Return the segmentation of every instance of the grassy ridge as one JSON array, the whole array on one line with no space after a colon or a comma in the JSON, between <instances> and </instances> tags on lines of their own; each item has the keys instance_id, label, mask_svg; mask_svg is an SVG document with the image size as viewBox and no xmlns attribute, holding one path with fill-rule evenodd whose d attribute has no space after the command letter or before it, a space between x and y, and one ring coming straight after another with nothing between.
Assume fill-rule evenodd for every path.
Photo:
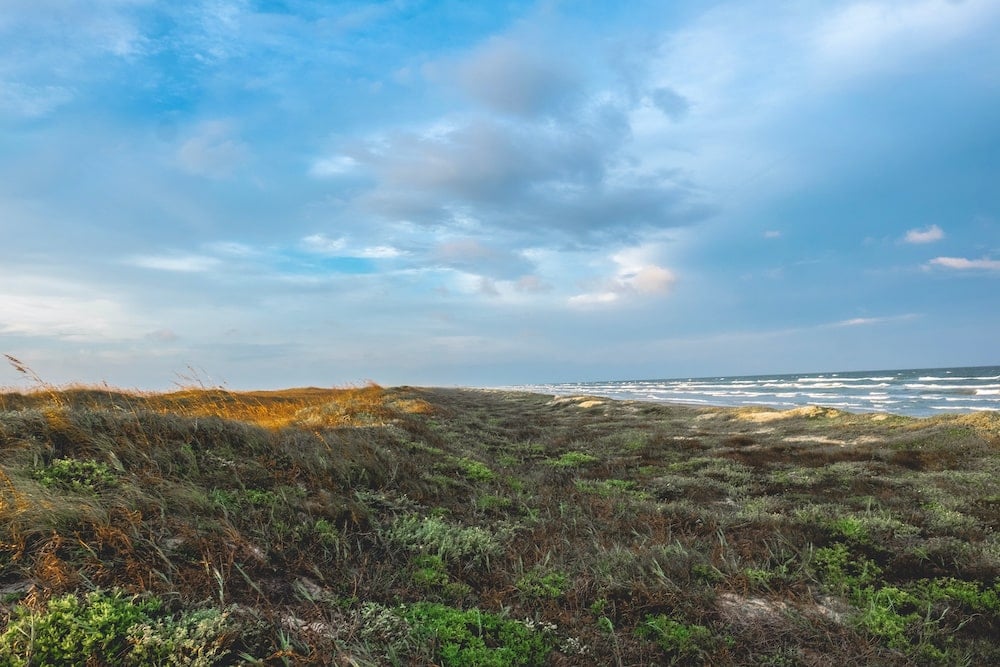
<instances>
[{"instance_id":1,"label":"grassy ridge","mask_svg":"<svg viewBox=\"0 0 1000 667\"><path fill-rule=\"evenodd\" d=\"M707 409L506 392L371 387L244 393L207 389L148 395L99 389L0 394L0 664L278 664L607 665L698 664L1000 664L1000 489L1000 414L921 419L809 409L789 411Z\"/></svg>"}]
</instances>

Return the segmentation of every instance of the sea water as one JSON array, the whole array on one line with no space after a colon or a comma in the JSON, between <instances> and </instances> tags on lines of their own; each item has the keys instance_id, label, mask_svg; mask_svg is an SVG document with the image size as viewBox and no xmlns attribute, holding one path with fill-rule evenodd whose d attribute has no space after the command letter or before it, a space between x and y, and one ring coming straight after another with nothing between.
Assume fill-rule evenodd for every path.
<instances>
[{"instance_id":1,"label":"sea water","mask_svg":"<svg viewBox=\"0 0 1000 667\"><path fill-rule=\"evenodd\" d=\"M709 406L741 406L756 405L784 409L810 405L817 405L855 412L884 412L914 416L1000 410L1000 366L771 375L566 383L522 385L512 388L559 395L585 394L620 399L654 401Z\"/></svg>"}]
</instances>

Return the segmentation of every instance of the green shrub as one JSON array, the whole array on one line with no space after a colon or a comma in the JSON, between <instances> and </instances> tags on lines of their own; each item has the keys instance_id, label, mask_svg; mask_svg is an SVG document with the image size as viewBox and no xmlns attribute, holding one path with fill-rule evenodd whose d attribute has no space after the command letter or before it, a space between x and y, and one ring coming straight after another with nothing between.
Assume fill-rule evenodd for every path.
<instances>
[{"instance_id":1,"label":"green shrub","mask_svg":"<svg viewBox=\"0 0 1000 667\"><path fill-rule=\"evenodd\" d=\"M700 625L687 625L674 620L663 614L654 616L649 614L634 632L637 636L655 641L669 656L672 664L681 661L689 661L699 658L704 658L713 647L715 643L712 633L707 627Z\"/></svg>"},{"instance_id":2,"label":"green shrub","mask_svg":"<svg viewBox=\"0 0 1000 667\"><path fill-rule=\"evenodd\" d=\"M915 594L924 599L929 603L944 603L950 605L959 603L973 612L995 616L1000 616L1000 583L996 583L992 588L984 588L977 582L965 581L952 578L940 578L931 580L925 580L918 582L915 588Z\"/></svg>"},{"instance_id":3,"label":"green shrub","mask_svg":"<svg viewBox=\"0 0 1000 667\"><path fill-rule=\"evenodd\" d=\"M63 665L93 663L114 665L127 664L122 658L129 652L130 629L135 625L152 623L151 616L160 610L161 604L157 599L142 601L116 593L96 591L88 594L82 599L73 594L51 599L43 612L34 612L22 606L15 607L6 630L0 636L0 663L16 667L34 665Z\"/></svg>"},{"instance_id":4,"label":"green shrub","mask_svg":"<svg viewBox=\"0 0 1000 667\"><path fill-rule=\"evenodd\" d=\"M554 645L549 632L530 627L526 624L475 609L461 610L441 604L421 602L400 608L402 616L410 626L414 639L433 646L434 655L443 667L503 667L543 665Z\"/></svg>"},{"instance_id":5,"label":"green shrub","mask_svg":"<svg viewBox=\"0 0 1000 667\"><path fill-rule=\"evenodd\" d=\"M493 480L495 476L494 472L486 465L478 461L466 458L460 460L459 464L462 468L466 478L470 481L477 482L485 482Z\"/></svg>"},{"instance_id":6,"label":"green shrub","mask_svg":"<svg viewBox=\"0 0 1000 667\"><path fill-rule=\"evenodd\" d=\"M525 596L533 598L558 598L565 594L568 587L569 580L567 575L558 571L542 574L537 571L532 571L519 578L516 584L517 589Z\"/></svg>"},{"instance_id":7,"label":"green shrub","mask_svg":"<svg viewBox=\"0 0 1000 667\"><path fill-rule=\"evenodd\" d=\"M558 459L548 459L543 462L550 466L560 467L576 467L585 464L592 463L598 461L597 457L586 453L574 451L563 453Z\"/></svg>"},{"instance_id":8,"label":"green shrub","mask_svg":"<svg viewBox=\"0 0 1000 667\"><path fill-rule=\"evenodd\" d=\"M325 519L318 519L313 523L312 530L313 534L322 545L328 547L334 547L339 545L340 541L340 534L336 527L331 523Z\"/></svg>"},{"instance_id":9,"label":"green shrub","mask_svg":"<svg viewBox=\"0 0 1000 667\"><path fill-rule=\"evenodd\" d=\"M501 552L501 544L491 532L479 527L465 527L449 523L442 518L433 516L425 517L414 515L408 515L395 519L384 535L390 543L410 551L428 554L434 554L445 560L455 560L466 559L489 562L489 558Z\"/></svg>"},{"instance_id":10,"label":"green shrub","mask_svg":"<svg viewBox=\"0 0 1000 667\"><path fill-rule=\"evenodd\" d=\"M429 592L438 593L449 598L460 598L468 594L471 590L469 586L463 583L453 581L449 575L445 562L437 555L423 555L414 559L411 579L414 585Z\"/></svg>"},{"instance_id":11,"label":"green shrub","mask_svg":"<svg viewBox=\"0 0 1000 667\"><path fill-rule=\"evenodd\" d=\"M476 496L475 503L477 509L486 511L495 509L499 510L508 508L513 504L510 498L493 494Z\"/></svg>"},{"instance_id":12,"label":"green shrub","mask_svg":"<svg viewBox=\"0 0 1000 667\"><path fill-rule=\"evenodd\" d=\"M838 543L832 546L816 549L812 557L811 565L820 580L834 593L856 597L858 588L871 586L882 574L881 569L872 561L862 556L853 556L846 545Z\"/></svg>"},{"instance_id":13,"label":"green shrub","mask_svg":"<svg viewBox=\"0 0 1000 667\"><path fill-rule=\"evenodd\" d=\"M228 645L234 629L229 620L228 613L215 609L202 609L188 612L178 620L167 618L148 624L136 624L129 629L129 640L132 646L128 664L141 665L159 665L171 667L210 667L229 655Z\"/></svg>"},{"instance_id":14,"label":"green shrub","mask_svg":"<svg viewBox=\"0 0 1000 667\"><path fill-rule=\"evenodd\" d=\"M414 584L422 588L433 588L443 586L447 584L449 580L449 576L444 562L439 556L431 555L417 557L414 561L414 568L412 574L412 579Z\"/></svg>"},{"instance_id":15,"label":"green shrub","mask_svg":"<svg viewBox=\"0 0 1000 667\"><path fill-rule=\"evenodd\" d=\"M229 622L227 613L215 609L191 610L177 620L162 614L162 603L156 597L143 600L119 592L95 591L81 597L69 594L49 600L44 610L39 612L20 606L15 608L6 629L0 637L0 664L14 666L92 664L129 666L148 665L206 667L215 664L230 654L227 647L235 637L234 627Z\"/></svg>"},{"instance_id":16,"label":"green shrub","mask_svg":"<svg viewBox=\"0 0 1000 667\"><path fill-rule=\"evenodd\" d=\"M276 504L279 498L278 494L270 490L248 489L241 491L233 491L222 489L214 489L208 493L210 500L216 505L229 511L233 511L243 508L271 508Z\"/></svg>"},{"instance_id":17,"label":"green shrub","mask_svg":"<svg viewBox=\"0 0 1000 667\"><path fill-rule=\"evenodd\" d=\"M117 479L106 464L92 460L80 460L69 458L53 460L51 464L43 468L37 469L33 472L33 477L46 487L56 487L84 493L95 493L115 487L117 483Z\"/></svg>"},{"instance_id":18,"label":"green shrub","mask_svg":"<svg viewBox=\"0 0 1000 667\"><path fill-rule=\"evenodd\" d=\"M651 497L647 492L637 489L634 480L609 479L605 480L579 480L574 484L580 492L591 493L606 498L615 498L628 497L637 500L646 500Z\"/></svg>"}]
</instances>

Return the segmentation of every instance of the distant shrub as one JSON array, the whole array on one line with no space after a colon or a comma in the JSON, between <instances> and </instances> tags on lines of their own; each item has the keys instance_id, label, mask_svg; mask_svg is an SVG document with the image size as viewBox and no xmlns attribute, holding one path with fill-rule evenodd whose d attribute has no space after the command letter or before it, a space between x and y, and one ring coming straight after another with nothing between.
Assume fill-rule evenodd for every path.
<instances>
[{"instance_id":1,"label":"distant shrub","mask_svg":"<svg viewBox=\"0 0 1000 667\"><path fill-rule=\"evenodd\" d=\"M548 459L544 462L548 465L559 467L576 467L585 464L592 463L598 461L597 457L583 452L571 451L563 454L558 458L554 459Z\"/></svg>"},{"instance_id":2,"label":"distant shrub","mask_svg":"<svg viewBox=\"0 0 1000 667\"><path fill-rule=\"evenodd\" d=\"M630 480L608 479L606 480L578 480L575 484L576 488L580 491L597 495L605 498L626 497L638 500L645 500L650 498L650 494L637 488L636 482Z\"/></svg>"}]
</instances>

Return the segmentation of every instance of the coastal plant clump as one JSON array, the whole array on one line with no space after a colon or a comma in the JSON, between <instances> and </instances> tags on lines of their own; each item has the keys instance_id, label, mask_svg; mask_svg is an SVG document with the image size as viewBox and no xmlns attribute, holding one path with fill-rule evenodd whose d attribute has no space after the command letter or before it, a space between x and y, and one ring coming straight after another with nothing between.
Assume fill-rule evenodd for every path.
<instances>
[{"instance_id":1,"label":"coastal plant clump","mask_svg":"<svg viewBox=\"0 0 1000 667\"><path fill-rule=\"evenodd\" d=\"M81 387L0 393L0 664L209 665L619 665L1000 664L1000 499L993 483L1000 474L1000 414L919 419L813 409L774 413L576 398L566 399L516 392L366 387L240 393L201 385L161 395Z\"/></svg>"},{"instance_id":2,"label":"coastal plant clump","mask_svg":"<svg viewBox=\"0 0 1000 667\"><path fill-rule=\"evenodd\" d=\"M162 602L156 598L141 599L116 591L112 592L97 590L81 596L71 593L52 598L38 612L22 605L15 607L0 638L0 662L14 666L80 664L83 660L109 665L213 665L229 655L234 634L226 613L217 609L190 610L177 619L164 612Z\"/></svg>"}]
</instances>

